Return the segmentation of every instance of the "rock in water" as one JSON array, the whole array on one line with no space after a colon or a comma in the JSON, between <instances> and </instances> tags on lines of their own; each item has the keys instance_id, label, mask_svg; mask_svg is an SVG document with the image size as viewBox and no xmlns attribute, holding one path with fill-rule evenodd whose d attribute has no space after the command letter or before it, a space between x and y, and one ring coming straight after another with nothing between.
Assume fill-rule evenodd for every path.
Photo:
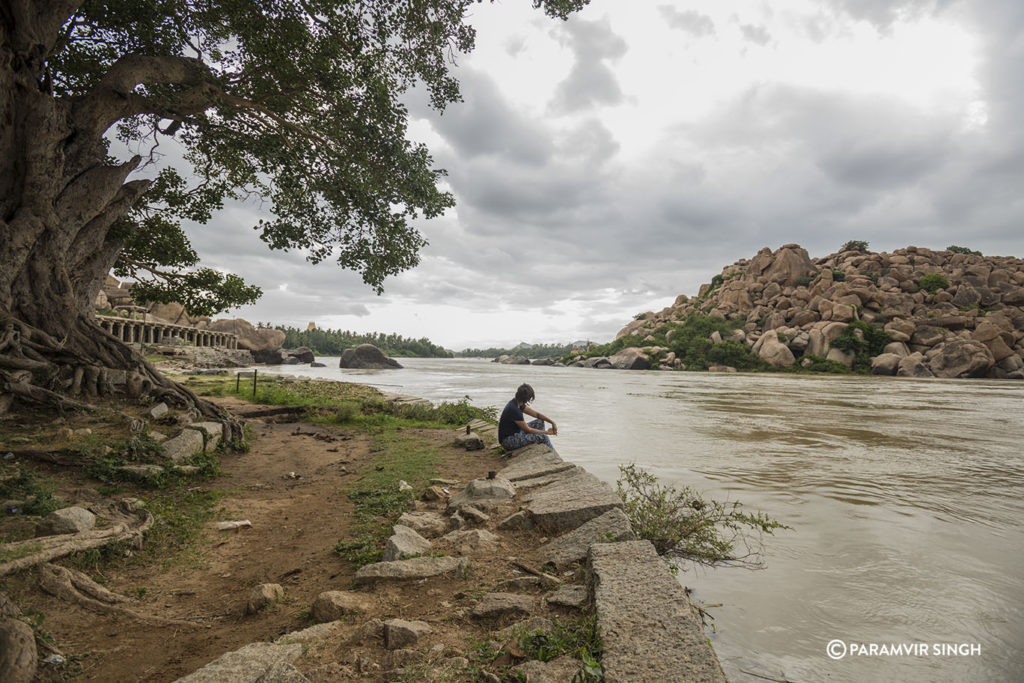
<instances>
[{"instance_id":1,"label":"rock in water","mask_svg":"<svg viewBox=\"0 0 1024 683\"><path fill-rule=\"evenodd\" d=\"M403 368L398 362L386 356L376 347L370 344L363 344L353 349L347 349L343 352L339 364L339 368L358 369L398 369Z\"/></svg>"}]
</instances>

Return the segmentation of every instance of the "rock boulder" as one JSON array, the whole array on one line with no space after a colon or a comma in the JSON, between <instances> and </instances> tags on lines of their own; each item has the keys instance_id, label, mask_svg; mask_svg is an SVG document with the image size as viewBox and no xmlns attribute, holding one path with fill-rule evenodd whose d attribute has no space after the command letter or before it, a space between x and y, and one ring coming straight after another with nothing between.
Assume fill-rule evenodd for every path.
<instances>
[{"instance_id":1,"label":"rock boulder","mask_svg":"<svg viewBox=\"0 0 1024 683\"><path fill-rule=\"evenodd\" d=\"M370 344L362 344L353 349L347 349L343 352L339 364L339 368L356 369L399 369L403 367L396 361L388 357L376 347Z\"/></svg>"}]
</instances>

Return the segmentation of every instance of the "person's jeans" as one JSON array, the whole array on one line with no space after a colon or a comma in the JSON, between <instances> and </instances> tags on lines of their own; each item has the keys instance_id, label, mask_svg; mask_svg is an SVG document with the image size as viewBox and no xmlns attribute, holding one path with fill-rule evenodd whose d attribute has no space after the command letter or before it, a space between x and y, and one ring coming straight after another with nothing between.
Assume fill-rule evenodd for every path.
<instances>
[{"instance_id":1,"label":"person's jeans","mask_svg":"<svg viewBox=\"0 0 1024 683\"><path fill-rule=\"evenodd\" d=\"M521 430L505 438L501 443L502 447L507 451L513 450L533 444L542 443L553 449L553 447L548 435L542 434L527 433ZM529 427L540 430L544 428L545 422L540 419L536 419L531 422L527 423Z\"/></svg>"}]
</instances>

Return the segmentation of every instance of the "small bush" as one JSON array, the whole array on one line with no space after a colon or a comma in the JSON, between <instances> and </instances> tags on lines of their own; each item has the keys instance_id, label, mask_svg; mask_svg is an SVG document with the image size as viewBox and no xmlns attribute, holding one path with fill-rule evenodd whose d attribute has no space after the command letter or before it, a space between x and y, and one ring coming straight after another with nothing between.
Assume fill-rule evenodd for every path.
<instances>
[{"instance_id":1,"label":"small bush","mask_svg":"<svg viewBox=\"0 0 1024 683\"><path fill-rule=\"evenodd\" d=\"M922 276L918 282L919 288L926 291L932 295L941 289L945 289L949 287L949 282L947 278L941 274L937 273L932 273Z\"/></svg>"},{"instance_id":2,"label":"small bush","mask_svg":"<svg viewBox=\"0 0 1024 683\"><path fill-rule=\"evenodd\" d=\"M799 287L808 287L814 280L817 276L816 272L815 274L809 275L800 276L794 279L794 286Z\"/></svg>"},{"instance_id":3,"label":"small bush","mask_svg":"<svg viewBox=\"0 0 1024 683\"><path fill-rule=\"evenodd\" d=\"M833 269L832 271L833 281L838 282L845 282L846 277L844 272L838 271Z\"/></svg>"},{"instance_id":4,"label":"small bush","mask_svg":"<svg viewBox=\"0 0 1024 683\"><path fill-rule=\"evenodd\" d=\"M946 250L955 253L970 255L982 256L982 252L974 250L968 249L970 248L955 245L951 245L946 248Z\"/></svg>"},{"instance_id":5,"label":"small bush","mask_svg":"<svg viewBox=\"0 0 1024 683\"><path fill-rule=\"evenodd\" d=\"M850 240L843 245L840 251L854 251L867 252L869 242L860 240Z\"/></svg>"},{"instance_id":6,"label":"small bush","mask_svg":"<svg viewBox=\"0 0 1024 683\"><path fill-rule=\"evenodd\" d=\"M788 527L760 512L746 513L739 502L726 503L704 498L701 493L686 487L681 490L660 485L656 477L631 464L619 467L620 477L617 483L618 492L624 503L624 508L634 530L640 538L651 541L659 554L678 556L706 565L734 565L756 568L763 567L763 534Z\"/></svg>"},{"instance_id":7,"label":"small bush","mask_svg":"<svg viewBox=\"0 0 1024 683\"><path fill-rule=\"evenodd\" d=\"M884 351L884 347L892 341L892 337L885 331L878 329L863 321L858 320L850 323L848 327L831 343L832 347L855 355L853 369L864 372L870 370L870 359Z\"/></svg>"}]
</instances>

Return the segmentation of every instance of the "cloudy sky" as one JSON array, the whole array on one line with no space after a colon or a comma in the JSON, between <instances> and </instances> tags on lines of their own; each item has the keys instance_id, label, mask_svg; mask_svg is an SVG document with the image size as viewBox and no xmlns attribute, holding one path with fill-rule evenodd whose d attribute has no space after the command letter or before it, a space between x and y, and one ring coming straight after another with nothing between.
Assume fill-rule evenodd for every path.
<instances>
[{"instance_id":1,"label":"cloudy sky","mask_svg":"<svg viewBox=\"0 0 1024 683\"><path fill-rule=\"evenodd\" d=\"M226 314L257 321L425 336L451 349L532 342L607 341L640 311L661 309L681 293L692 295L721 268L762 248L797 242L815 256L830 254L848 239L868 240L873 250L958 244L992 254L1024 256L1024 4L1021 0L701 0L681 2L597 0L567 23L549 20L523 0L502 0L472 8L478 48L457 66L465 101L439 115L413 94L411 138L428 144L459 204L443 217L418 225L430 242L417 269L387 281L382 297L330 262L312 267L297 253L268 252L252 228L261 209L255 205L233 206L190 234L206 265L236 272L265 290L261 302Z\"/></svg>"}]
</instances>

